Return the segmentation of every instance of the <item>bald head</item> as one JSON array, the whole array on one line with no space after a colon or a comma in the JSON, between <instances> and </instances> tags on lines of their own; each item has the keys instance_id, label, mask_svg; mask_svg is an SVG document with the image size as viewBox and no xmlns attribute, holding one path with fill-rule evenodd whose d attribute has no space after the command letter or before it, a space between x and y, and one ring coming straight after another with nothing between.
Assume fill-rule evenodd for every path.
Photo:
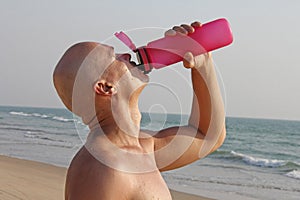
<instances>
[{"instance_id":1,"label":"bald head","mask_svg":"<svg viewBox=\"0 0 300 200\"><path fill-rule=\"evenodd\" d=\"M64 104L69 110L82 117L88 114L84 112L92 112L93 108L87 110L87 106L93 106L93 83L98 80L101 75L106 68L114 61L114 53L111 47L94 42L83 42L74 45L67 50L62 57L58 63L54 71L53 76L54 85L59 96Z\"/></svg>"},{"instance_id":2,"label":"bald head","mask_svg":"<svg viewBox=\"0 0 300 200\"><path fill-rule=\"evenodd\" d=\"M72 111L72 95L74 83L78 71L82 63L86 57L97 45L97 43L89 42L85 42L83 43L79 43L72 46L66 51L58 63L54 71L53 76L54 85L56 89L59 96L67 108Z\"/></svg>"}]
</instances>

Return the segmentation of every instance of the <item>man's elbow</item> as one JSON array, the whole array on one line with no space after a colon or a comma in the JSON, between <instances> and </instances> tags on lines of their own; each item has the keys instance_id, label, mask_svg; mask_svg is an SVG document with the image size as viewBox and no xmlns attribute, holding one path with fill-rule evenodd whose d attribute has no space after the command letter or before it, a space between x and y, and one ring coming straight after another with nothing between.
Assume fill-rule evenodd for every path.
<instances>
[{"instance_id":1,"label":"man's elbow","mask_svg":"<svg viewBox=\"0 0 300 200\"><path fill-rule=\"evenodd\" d=\"M216 150L221 147L225 140L226 136L226 129L224 124L224 128L222 130L221 134L220 134L218 139L215 145L210 153L214 152Z\"/></svg>"}]
</instances>

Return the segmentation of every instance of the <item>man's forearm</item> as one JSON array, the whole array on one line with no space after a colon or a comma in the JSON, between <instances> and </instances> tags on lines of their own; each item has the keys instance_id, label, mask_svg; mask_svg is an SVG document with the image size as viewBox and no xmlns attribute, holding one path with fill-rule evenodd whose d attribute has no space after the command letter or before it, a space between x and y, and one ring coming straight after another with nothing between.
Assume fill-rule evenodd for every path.
<instances>
[{"instance_id":1,"label":"man's forearm","mask_svg":"<svg viewBox=\"0 0 300 200\"><path fill-rule=\"evenodd\" d=\"M218 142L220 137L225 134L224 130L225 122L225 112L221 94L217 79L216 73L214 68L212 59L210 55L206 55L205 61L202 66L194 67L192 70L192 79L194 92L194 96L192 105L192 109L189 121L189 125L190 125L198 129L199 132L206 136L202 147L199 153L199 157L203 157L209 153L215 146Z\"/></svg>"}]
</instances>

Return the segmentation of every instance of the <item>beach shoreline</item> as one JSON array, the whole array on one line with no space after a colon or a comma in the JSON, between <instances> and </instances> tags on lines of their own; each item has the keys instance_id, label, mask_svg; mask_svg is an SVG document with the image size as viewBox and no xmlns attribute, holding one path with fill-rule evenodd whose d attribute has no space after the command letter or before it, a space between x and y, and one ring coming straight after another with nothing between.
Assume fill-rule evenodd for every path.
<instances>
[{"instance_id":1,"label":"beach shoreline","mask_svg":"<svg viewBox=\"0 0 300 200\"><path fill-rule=\"evenodd\" d=\"M28 200L42 199L47 200L55 200L64 199L64 187L67 168L39 162L14 158L0 155L0 200L15 200L19 199ZM210 200L212 199L199 196L171 190L173 200Z\"/></svg>"}]
</instances>

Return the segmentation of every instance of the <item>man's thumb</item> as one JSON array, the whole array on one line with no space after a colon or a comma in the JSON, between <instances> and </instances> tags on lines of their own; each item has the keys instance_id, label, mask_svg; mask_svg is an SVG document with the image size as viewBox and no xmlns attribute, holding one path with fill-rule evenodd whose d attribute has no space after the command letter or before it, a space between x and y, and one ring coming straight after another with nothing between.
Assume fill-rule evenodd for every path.
<instances>
[{"instance_id":1,"label":"man's thumb","mask_svg":"<svg viewBox=\"0 0 300 200\"><path fill-rule=\"evenodd\" d=\"M193 54L191 52L187 52L187 54L186 52L183 58L183 63L184 67L189 68L193 68L195 66L195 62Z\"/></svg>"}]
</instances>

